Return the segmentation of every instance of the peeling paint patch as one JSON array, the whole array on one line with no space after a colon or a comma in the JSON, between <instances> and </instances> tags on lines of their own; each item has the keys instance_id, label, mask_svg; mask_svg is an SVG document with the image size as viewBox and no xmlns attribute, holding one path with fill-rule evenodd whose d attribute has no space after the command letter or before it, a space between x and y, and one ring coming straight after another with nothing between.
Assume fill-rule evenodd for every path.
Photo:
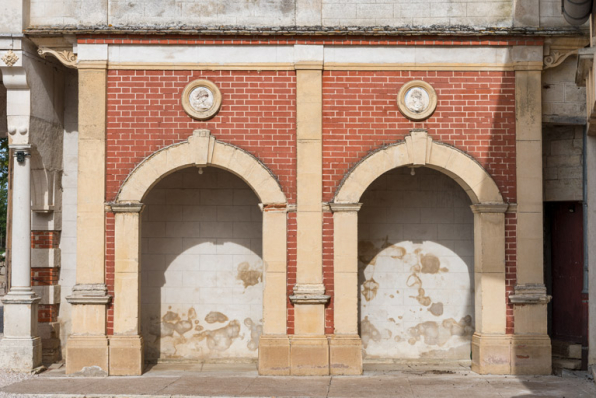
<instances>
[{"instance_id":1,"label":"peeling paint patch","mask_svg":"<svg viewBox=\"0 0 596 398\"><path fill-rule=\"evenodd\" d=\"M362 293L366 301L370 301L376 297L379 286L379 284L372 278L363 283L362 286Z\"/></svg>"},{"instance_id":2,"label":"peeling paint patch","mask_svg":"<svg viewBox=\"0 0 596 398\"><path fill-rule=\"evenodd\" d=\"M223 323L227 321L228 321L228 317L220 312L212 311L210 312L209 312L205 318L205 321L210 324L217 323Z\"/></svg>"},{"instance_id":3,"label":"peeling paint patch","mask_svg":"<svg viewBox=\"0 0 596 398\"><path fill-rule=\"evenodd\" d=\"M368 320L368 317L364 317L366 318L361 322L361 337L362 343L364 348L367 348L370 341L379 342L381 341L381 335L377 328Z\"/></svg>"},{"instance_id":4,"label":"peeling paint patch","mask_svg":"<svg viewBox=\"0 0 596 398\"><path fill-rule=\"evenodd\" d=\"M438 303L433 303L428 309L432 314L436 316L440 316L443 315L444 308L443 307L443 303L441 302L436 302Z\"/></svg>"},{"instance_id":5,"label":"peeling paint patch","mask_svg":"<svg viewBox=\"0 0 596 398\"><path fill-rule=\"evenodd\" d=\"M418 291L418 295L416 296L410 296L411 298L415 298L420 304L424 306L429 306L432 302L430 298L431 297L425 296L425 291L423 288L419 288Z\"/></svg>"},{"instance_id":6,"label":"peeling paint patch","mask_svg":"<svg viewBox=\"0 0 596 398\"><path fill-rule=\"evenodd\" d=\"M200 340L206 339L207 343L207 347L211 350L222 351L229 349L234 340L239 337L240 328L240 324L238 320L232 320L225 326L218 329L205 331L196 336Z\"/></svg>"},{"instance_id":7,"label":"peeling paint patch","mask_svg":"<svg viewBox=\"0 0 596 398\"><path fill-rule=\"evenodd\" d=\"M255 266L250 265L248 262L243 262L238 265L236 279L241 280L245 288L256 285L262 281L263 271Z\"/></svg>"},{"instance_id":8,"label":"peeling paint patch","mask_svg":"<svg viewBox=\"0 0 596 398\"><path fill-rule=\"evenodd\" d=\"M244 321L245 326L247 326L250 330L250 336L251 338L247 345L248 349L252 351L257 350L259 344L259 340L261 335L263 331L263 326L255 323L252 319L246 318Z\"/></svg>"}]
</instances>

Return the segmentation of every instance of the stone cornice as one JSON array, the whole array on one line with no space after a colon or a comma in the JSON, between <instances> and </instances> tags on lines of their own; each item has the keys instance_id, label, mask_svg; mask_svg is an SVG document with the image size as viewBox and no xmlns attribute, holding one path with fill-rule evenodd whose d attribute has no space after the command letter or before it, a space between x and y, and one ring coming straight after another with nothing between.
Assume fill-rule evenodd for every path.
<instances>
[{"instance_id":1,"label":"stone cornice","mask_svg":"<svg viewBox=\"0 0 596 398\"><path fill-rule=\"evenodd\" d=\"M587 35L587 31L574 27L539 28L533 27L478 27L456 26L397 26L393 27L387 26L283 26L276 27L268 26L259 27L243 26L192 26L184 25L163 27L163 25L117 26L100 25L96 26L71 25L30 27L24 31L29 35L42 36L72 34L98 35L113 34L156 35L245 35L260 35L335 36L355 35L376 36L526 36L536 37L577 36Z\"/></svg>"},{"instance_id":2,"label":"stone cornice","mask_svg":"<svg viewBox=\"0 0 596 398\"><path fill-rule=\"evenodd\" d=\"M509 299L512 304L545 304L549 303L552 297L547 294L545 285L541 284L524 284L522 285L518 285L514 287L514 293L509 296Z\"/></svg>"}]
</instances>

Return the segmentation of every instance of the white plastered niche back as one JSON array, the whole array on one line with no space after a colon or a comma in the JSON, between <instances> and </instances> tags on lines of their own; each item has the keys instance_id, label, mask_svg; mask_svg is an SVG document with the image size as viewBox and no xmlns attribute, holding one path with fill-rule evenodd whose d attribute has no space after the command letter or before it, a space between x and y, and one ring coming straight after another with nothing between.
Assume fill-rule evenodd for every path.
<instances>
[{"instance_id":1,"label":"white plastered niche back","mask_svg":"<svg viewBox=\"0 0 596 398\"><path fill-rule=\"evenodd\" d=\"M194 167L176 172L159 182L148 194L144 200L146 206L142 215L141 302L142 333L145 343L145 358L150 361L167 360L217 361L223 359L256 360L258 343L262 329L263 265L261 256L262 238L262 218L257 197L245 182L231 173L211 167L202 168L202 174Z\"/></svg>"},{"instance_id":2,"label":"white plastered niche back","mask_svg":"<svg viewBox=\"0 0 596 398\"><path fill-rule=\"evenodd\" d=\"M470 200L462 188L454 181L440 172L425 168L416 168L413 176L409 168L399 168L386 173L377 179L363 194L358 227L359 240L358 255L359 272L360 330L364 351L364 360L369 362L406 359L418 359L422 361L438 358L470 361L471 339L474 330L473 219Z\"/></svg>"}]
</instances>

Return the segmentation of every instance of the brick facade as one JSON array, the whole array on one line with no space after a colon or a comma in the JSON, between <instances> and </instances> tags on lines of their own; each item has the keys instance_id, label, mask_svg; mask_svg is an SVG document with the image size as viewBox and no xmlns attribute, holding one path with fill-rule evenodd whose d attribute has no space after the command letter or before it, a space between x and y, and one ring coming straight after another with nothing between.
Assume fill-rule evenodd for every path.
<instances>
[{"instance_id":1,"label":"brick facade","mask_svg":"<svg viewBox=\"0 0 596 398\"><path fill-rule=\"evenodd\" d=\"M515 155L515 73L492 71L471 72L395 71L323 71L323 202L331 201L341 181L349 170L368 153L388 144L403 140L412 128L425 128L433 139L459 148L473 157L489 172L497 184L506 202L516 203ZM296 131L295 71L178 71L110 70L108 74L107 169L106 201L113 200L125 178L145 157L166 146L186 140L195 128L207 128L219 140L235 145L253 154L268 167L279 181L290 205L296 201ZM222 109L213 119L201 122L191 119L180 106L180 95L186 84L196 79L207 79L217 84L223 95ZM405 82L417 79L430 83L438 94L438 104L435 112L427 121L416 123L407 120L399 111L396 104L396 94ZM333 295L333 213L325 212L323 224L323 274L327 294ZM288 214L287 269L287 293L291 296L296 279L296 214L292 212ZM507 218L507 294L515 287L515 215L509 214ZM114 260L114 232L113 215L108 213L106 220L106 277L109 293L113 296ZM425 39L424 44L459 45L511 45L507 39L492 42L473 39L458 40L446 38L429 41ZM188 44L195 39L131 38L130 43L148 43ZM411 44L413 38L370 39L366 44ZM333 297L325 310L325 333L333 334ZM287 334L294 333L294 311L292 303L287 300ZM269 44L310 43L308 39L287 38L283 39L262 39ZM128 37L97 39L83 39L82 42L128 43ZM513 309L508 303L507 318L507 333L513 333ZM113 307L108 307L108 334L113 334ZM238 38L242 44L263 44L256 40ZM230 45L236 39L223 41ZM349 44L358 44L354 37Z\"/></svg>"}]
</instances>

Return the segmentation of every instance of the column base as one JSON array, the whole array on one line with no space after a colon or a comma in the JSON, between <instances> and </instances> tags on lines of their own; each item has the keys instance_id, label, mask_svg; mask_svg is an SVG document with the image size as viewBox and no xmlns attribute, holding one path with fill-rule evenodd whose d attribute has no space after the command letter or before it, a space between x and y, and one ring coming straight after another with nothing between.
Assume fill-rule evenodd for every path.
<instances>
[{"instance_id":1,"label":"column base","mask_svg":"<svg viewBox=\"0 0 596 398\"><path fill-rule=\"evenodd\" d=\"M518 375L548 375L552 374L552 355L551 342L548 335L527 336L521 335L512 335L511 354L511 373Z\"/></svg>"},{"instance_id":2,"label":"column base","mask_svg":"<svg viewBox=\"0 0 596 398\"><path fill-rule=\"evenodd\" d=\"M290 357L291 375L311 376L324 375L329 375L329 343L327 337L323 335L317 336L290 336Z\"/></svg>"},{"instance_id":3,"label":"column base","mask_svg":"<svg viewBox=\"0 0 596 398\"><path fill-rule=\"evenodd\" d=\"M141 336L109 336L109 376L138 376L142 375L144 367L143 346L143 340Z\"/></svg>"},{"instance_id":4,"label":"column base","mask_svg":"<svg viewBox=\"0 0 596 398\"><path fill-rule=\"evenodd\" d=\"M511 335L492 335L475 333L472 338L472 359L471 370L479 374L511 374Z\"/></svg>"},{"instance_id":5,"label":"column base","mask_svg":"<svg viewBox=\"0 0 596 398\"><path fill-rule=\"evenodd\" d=\"M107 376L109 368L108 363L108 340L106 336L83 336L71 335L68 339L66 347L66 374L71 374L79 372L83 376L87 375L100 376L98 375Z\"/></svg>"},{"instance_id":6,"label":"column base","mask_svg":"<svg viewBox=\"0 0 596 398\"><path fill-rule=\"evenodd\" d=\"M287 335L262 335L259 340L258 359L258 372L260 375L273 376L286 376L290 375L290 341Z\"/></svg>"},{"instance_id":7,"label":"column base","mask_svg":"<svg viewBox=\"0 0 596 398\"><path fill-rule=\"evenodd\" d=\"M0 343L0 368L8 370L23 372L29 372L41 366L42 364L42 351L41 338L37 337L28 338L26 337L21 338L5 337Z\"/></svg>"},{"instance_id":8,"label":"column base","mask_svg":"<svg viewBox=\"0 0 596 398\"><path fill-rule=\"evenodd\" d=\"M360 336L356 335L348 335L346 336L338 335L329 337L330 375L361 375L363 370L362 359L362 345Z\"/></svg>"}]
</instances>

